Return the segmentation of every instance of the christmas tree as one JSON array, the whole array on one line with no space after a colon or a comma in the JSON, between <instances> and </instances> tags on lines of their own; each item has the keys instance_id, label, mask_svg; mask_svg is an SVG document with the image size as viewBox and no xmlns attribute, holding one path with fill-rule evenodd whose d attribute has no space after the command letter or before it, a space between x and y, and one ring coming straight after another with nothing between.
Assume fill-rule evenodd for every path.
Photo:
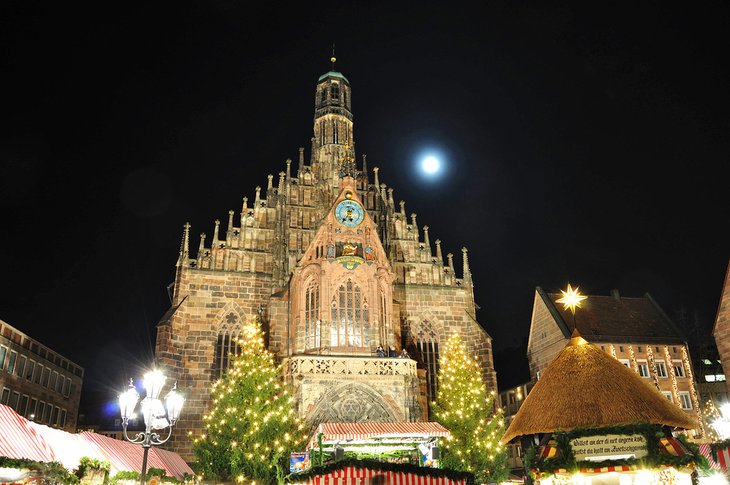
<instances>
[{"instance_id":1,"label":"christmas tree","mask_svg":"<svg viewBox=\"0 0 730 485\"><path fill-rule=\"evenodd\" d=\"M477 483L492 482L500 483L508 476L507 449L500 444L499 440L505 431L501 409L494 410L495 392L487 393L477 361L468 355L465 345L458 335L451 335L439 360L438 389L435 402L432 402L432 418L449 430L451 435L442 445L441 467L474 473Z\"/></svg>"},{"instance_id":2,"label":"christmas tree","mask_svg":"<svg viewBox=\"0 0 730 485\"><path fill-rule=\"evenodd\" d=\"M281 380L280 369L275 365L273 355L265 348L263 332L255 319L251 324L247 324L239 341L240 355L232 356L233 364L223 377L213 384L211 392L212 402L211 408L204 418L205 428L204 433L194 439L194 447L199 469L206 480L235 481L252 480L264 483L282 482L288 470L288 457L291 452L305 446L304 424L296 415L293 397Z\"/></svg>"}]
</instances>

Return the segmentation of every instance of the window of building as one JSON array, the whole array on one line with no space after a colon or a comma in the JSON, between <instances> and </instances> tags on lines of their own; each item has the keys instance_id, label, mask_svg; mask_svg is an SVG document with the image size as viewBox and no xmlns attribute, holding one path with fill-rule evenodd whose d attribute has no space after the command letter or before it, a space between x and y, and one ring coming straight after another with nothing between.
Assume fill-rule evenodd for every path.
<instances>
[{"instance_id":1,"label":"window of building","mask_svg":"<svg viewBox=\"0 0 730 485\"><path fill-rule=\"evenodd\" d=\"M11 391L7 388L3 388L1 397L0 398L0 403L6 405L8 404L10 396Z\"/></svg>"},{"instance_id":2,"label":"window of building","mask_svg":"<svg viewBox=\"0 0 730 485\"><path fill-rule=\"evenodd\" d=\"M629 368L631 368L630 360L628 359L618 359L623 365Z\"/></svg>"},{"instance_id":3,"label":"window of building","mask_svg":"<svg viewBox=\"0 0 730 485\"><path fill-rule=\"evenodd\" d=\"M439 344L438 337L431 323L427 320L423 320L419 326L416 334L413 336L416 342L417 356L426 370L426 389L428 402L434 401L438 387L437 377L439 370Z\"/></svg>"},{"instance_id":4,"label":"window of building","mask_svg":"<svg viewBox=\"0 0 730 485\"><path fill-rule=\"evenodd\" d=\"M349 278L335 292L331 305L331 347L369 347L369 319L367 303L359 286Z\"/></svg>"},{"instance_id":5,"label":"window of building","mask_svg":"<svg viewBox=\"0 0 730 485\"><path fill-rule=\"evenodd\" d=\"M678 377L686 377L683 362L680 360L673 360L672 364L675 376Z\"/></svg>"},{"instance_id":6,"label":"window of building","mask_svg":"<svg viewBox=\"0 0 730 485\"><path fill-rule=\"evenodd\" d=\"M658 346L655 347L655 352L659 353L659 351L660 351Z\"/></svg>"},{"instance_id":7,"label":"window of building","mask_svg":"<svg viewBox=\"0 0 730 485\"><path fill-rule=\"evenodd\" d=\"M643 353L643 348L642 346L638 346L637 348L637 352L639 353Z\"/></svg>"},{"instance_id":8,"label":"window of building","mask_svg":"<svg viewBox=\"0 0 730 485\"><path fill-rule=\"evenodd\" d=\"M4 346L0 346L0 370L3 370L4 368L5 359L7 354L8 349Z\"/></svg>"},{"instance_id":9,"label":"window of building","mask_svg":"<svg viewBox=\"0 0 730 485\"><path fill-rule=\"evenodd\" d=\"M51 425L52 422L53 406L51 403L47 403L46 407L45 416L45 421L44 419L45 424L50 425Z\"/></svg>"},{"instance_id":10,"label":"window of building","mask_svg":"<svg viewBox=\"0 0 730 485\"><path fill-rule=\"evenodd\" d=\"M672 353L676 353L675 354L677 353L677 347L674 347L673 345L672 349Z\"/></svg>"},{"instance_id":11,"label":"window of building","mask_svg":"<svg viewBox=\"0 0 730 485\"><path fill-rule=\"evenodd\" d=\"M66 423L67 414L67 410L66 409L62 409L60 415L60 424L59 422L60 427L65 427Z\"/></svg>"},{"instance_id":12,"label":"window of building","mask_svg":"<svg viewBox=\"0 0 730 485\"><path fill-rule=\"evenodd\" d=\"M638 360L637 362L638 372L640 376L641 377L646 378L650 377L648 365L646 360Z\"/></svg>"},{"instance_id":13,"label":"window of building","mask_svg":"<svg viewBox=\"0 0 730 485\"><path fill-rule=\"evenodd\" d=\"M27 417L32 420L35 419L35 415L37 408L38 401L35 397L30 400L30 404L27 411Z\"/></svg>"},{"instance_id":14,"label":"window of building","mask_svg":"<svg viewBox=\"0 0 730 485\"><path fill-rule=\"evenodd\" d=\"M624 348L623 346L619 346L619 352L623 353L624 352Z\"/></svg>"},{"instance_id":15,"label":"window of building","mask_svg":"<svg viewBox=\"0 0 730 485\"><path fill-rule=\"evenodd\" d=\"M313 279L307 287L305 294L305 333L307 337L306 344L306 349L317 349L321 347L321 331L320 308L320 293L318 283Z\"/></svg>"},{"instance_id":16,"label":"window of building","mask_svg":"<svg viewBox=\"0 0 730 485\"><path fill-rule=\"evenodd\" d=\"M50 377L49 388L51 390L55 390L57 379L58 381L58 372L54 370Z\"/></svg>"},{"instance_id":17,"label":"window of building","mask_svg":"<svg viewBox=\"0 0 730 485\"><path fill-rule=\"evenodd\" d=\"M40 384L41 382L41 377L44 369L43 365L39 364L37 364L34 382L36 384Z\"/></svg>"},{"instance_id":18,"label":"window of building","mask_svg":"<svg viewBox=\"0 0 730 485\"><path fill-rule=\"evenodd\" d=\"M664 361L662 360L657 360L655 364L656 364L656 373L658 377L662 378L666 378L668 377L666 365Z\"/></svg>"},{"instance_id":19,"label":"window of building","mask_svg":"<svg viewBox=\"0 0 730 485\"><path fill-rule=\"evenodd\" d=\"M24 374L27 361L27 357L25 355L21 355L19 359L16 371L16 375L19 377L23 377Z\"/></svg>"},{"instance_id":20,"label":"window of building","mask_svg":"<svg viewBox=\"0 0 730 485\"><path fill-rule=\"evenodd\" d=\"M35 370L35 361L31 359L28 363L27 366L25 373L26 374L25 376L26 380L31 381L33 377L33 374Z\"/></svg>"},{"instance_id":21,"label":"window of building","mask_svg":"<svg viewBox=\"0 0 730 485\"><path fill-rule=\"evenodd\" d=\"M43 379L42 383L43 387L44 387L48 388L51 372L50 373L50 368L46 367L43 371Z\"/></svg>"},{"instance_id":22,"label":"window of building","mask_svg":"<svg viewBox=\"0 0 730 485\"><path fill-rule=\"evenodd\" d=\"M56 392L61 393L62 391L65 380L65 378L63 375L59 375L56 386Z\"/></svg>"},{"instance_id":23,"label":"window of building","mask_svg":"<svg viewBox=\"0 0 730 485\"><path fill-rule=\"evenodd\" d=\"M28 395L24 394L20 399L19 405L17 411L21 416L25 416L29 399Z\"/></svg>"},{"instance_id":24,"label":"window of building","mask_svg":"<svg viewBox=\"0 0 730 485\"><path fill-rule=\"evenodd\" d=\"M38 405L38 407L36 417L36 421L40 423L43 423L46 406L44 401L40 401Z\"/></svg>"},{"instance_id":25,"label":"window of building","mask_svg":"<svg viewBox=\"0 0 730 485\"><path fill-rule=\"evenodd\" d=\"M60 416L60 408L56 405L53 409L53 411L51 419L51 424L57 426L58 424L58 420Z\"/></svg>"},{"instance_id":26,"label":"window of building","mask_svg":"<svg viewBox=\"0 0 730 485\"><path fill-rule=\"evenodd\" d=\"M238 340L240 335L241 327L238 315L232 312L225 316L225 322L220 326L217 339L214 366L214 370L215 378L220 378L231 366L233 362L232 358L240 353L241 349Z\"/></svg>"},{"instance_id":27,"label":"window of building","mask_svg":"<svg viewBox=\"0 0 730 485\"><path fill-rule=\"evenodd\" d=\"M9 356L7 368L7 371L12 374L15 370L17 358L18 355L16 351L11 351Z\"/></svg>"},{"instance_id":28,"label":"window of building","mask_svg":"<svg viewBox=\"0 0 730 485\"><path fill-rule=\"evenodd\" d=\"M339 84L337 84L333 83L330 88L331 95L331 99L339 99L340 95L340 88Z\"/></svg>"},{"instance_id":29,"label":"window of building","mask_svg":"<svg viewBox=\"0 0 730 485\"><path fill-rule=\"evenodd\" d=\"M323 88L320 92L320 102L323 103L326 101L326 97L327 93L326 88Z\"/></svg>"},{"instance_id":30,"label":"window of building","mask_svg":"<svg viewBox=\"0 0 730 485\"><path fill-rule=\"evenodd\" d=\"M339 136L338 125L337 120L333 120L333 143L337 144L338 142L339 144Z\"/></svg>"},{"instance_id":31,"label":"window of building","mask_svg":"<svg viewBox=\"0 0 730 485\"><path fill-rule=\"evenodd\" d=\"M692 404L689 392L683 391L681 391L677 394L679 394L680 404L682 409L687 410L691 410L692 408Z\"/></svg>"},{"instance_id":32,"label":"window of building","mask_svg":"<svg viewBox=\"0 0 730 485\"><path fill-rule=\"evenodd\" d=\"M662 393L666 399L670 401L671 402L673 402L672 393L668 391L662 391Z\"/></svg>"},{"instance_id":33,"label":"window of building","mask_svg":"<svg viewBox=\"0 0 730 485\"><path fill-rule=\"evenodd\" d=\"M19 392L15 391L11 393L10 399L8 405L12 408L16 410L17 410L17 408L20 396Z\"/></svg>"},{"instance_id":34,"label":"window of building","mask_svg":"<svg viewBox=\"0 0 730 485\"><path fill-rule=\"evenodd\" d=\"M65 381L63 388L63 395L64 397L68 397L71 384L71 380L70 378L66 378Z\"/></svg>"}]
</instances>

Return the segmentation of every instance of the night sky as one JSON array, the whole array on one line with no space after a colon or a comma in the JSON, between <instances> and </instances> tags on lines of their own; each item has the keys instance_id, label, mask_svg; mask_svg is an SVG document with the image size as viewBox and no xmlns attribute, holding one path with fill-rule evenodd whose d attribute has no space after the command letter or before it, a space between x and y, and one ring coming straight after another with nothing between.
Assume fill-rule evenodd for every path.
<instances>
[{"instance_id":1,"label":"night sky","mask_svg":"<svg viewBox=\"0 0 730 485\"><path fill-rule=\"evenodd\" d=\"M527 380L524 348L536 285L554 293L572 283L588 294L606 295L616 287L625 297L650 293L673 319L682 308L710 335L729 258L728 191L730 148L728 41L729 3L612 2L603 8L548 2L301 2L296 10L272 2L255 10L242 1L76 3L4 1L0 7L2 103L0 107L0 318L87 368L81 410L92 416L152 359L156 324L170 305L166 288L172 281L184 222L192 223L191 248L197 248L200 232L211 234L215 218L225 226L228 209L240 210L242 197L254 198L254 187L284 169L286 157L296 161L300 145L309 157L316 80L329 69L332 44L336 44L337 67L352 83L356 151L380 170L381 178L406 205L455 258L461 275L461 246L469 247L479 320L493 337L501 387ZM414 164L426 150L439 150L449 170L438 180L424 181Z\"/></svg>"}]
</instances>

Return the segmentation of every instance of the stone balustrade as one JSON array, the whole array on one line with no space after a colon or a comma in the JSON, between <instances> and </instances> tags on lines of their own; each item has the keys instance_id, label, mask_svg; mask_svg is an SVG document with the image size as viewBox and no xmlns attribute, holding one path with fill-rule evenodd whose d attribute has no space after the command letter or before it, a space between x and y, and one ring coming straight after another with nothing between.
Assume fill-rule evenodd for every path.
<instances>
[{"instance_id":1,"label":"stone balustrade","mask_svg":"<svg viewBox=\"0 0 730 485\"><path fill-rule=\"evenodd\" d=\"M311 375L352 375L375 376L416 376L416 363L413 359L403 358L356 357L334 356L316 356L302 355L288 358L284 362L284 366L287 377L293 377Z\"/></svg>"}]
</instances>

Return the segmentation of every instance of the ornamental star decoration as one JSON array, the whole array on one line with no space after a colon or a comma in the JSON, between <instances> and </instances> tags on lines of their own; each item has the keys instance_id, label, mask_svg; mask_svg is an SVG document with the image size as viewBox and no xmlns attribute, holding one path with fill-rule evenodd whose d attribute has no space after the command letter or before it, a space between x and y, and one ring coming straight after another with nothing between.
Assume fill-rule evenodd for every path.
<instances>
[{"instance_id":1,"label":"ornamental star decoration","mask_svg":"<svg viewBox=\"0 0 730 485\"><path fill-rule=\"evenodd\" d=\"M579 287L573 289L570 284L568 284L567 291L561 290L563 297L555 301L559 303L563 304L564 310L569 308L574 315L575 313L575 308L581 306L581 302L587 298L587 297L578 293Z\"/></svg>"}]
</instances>

